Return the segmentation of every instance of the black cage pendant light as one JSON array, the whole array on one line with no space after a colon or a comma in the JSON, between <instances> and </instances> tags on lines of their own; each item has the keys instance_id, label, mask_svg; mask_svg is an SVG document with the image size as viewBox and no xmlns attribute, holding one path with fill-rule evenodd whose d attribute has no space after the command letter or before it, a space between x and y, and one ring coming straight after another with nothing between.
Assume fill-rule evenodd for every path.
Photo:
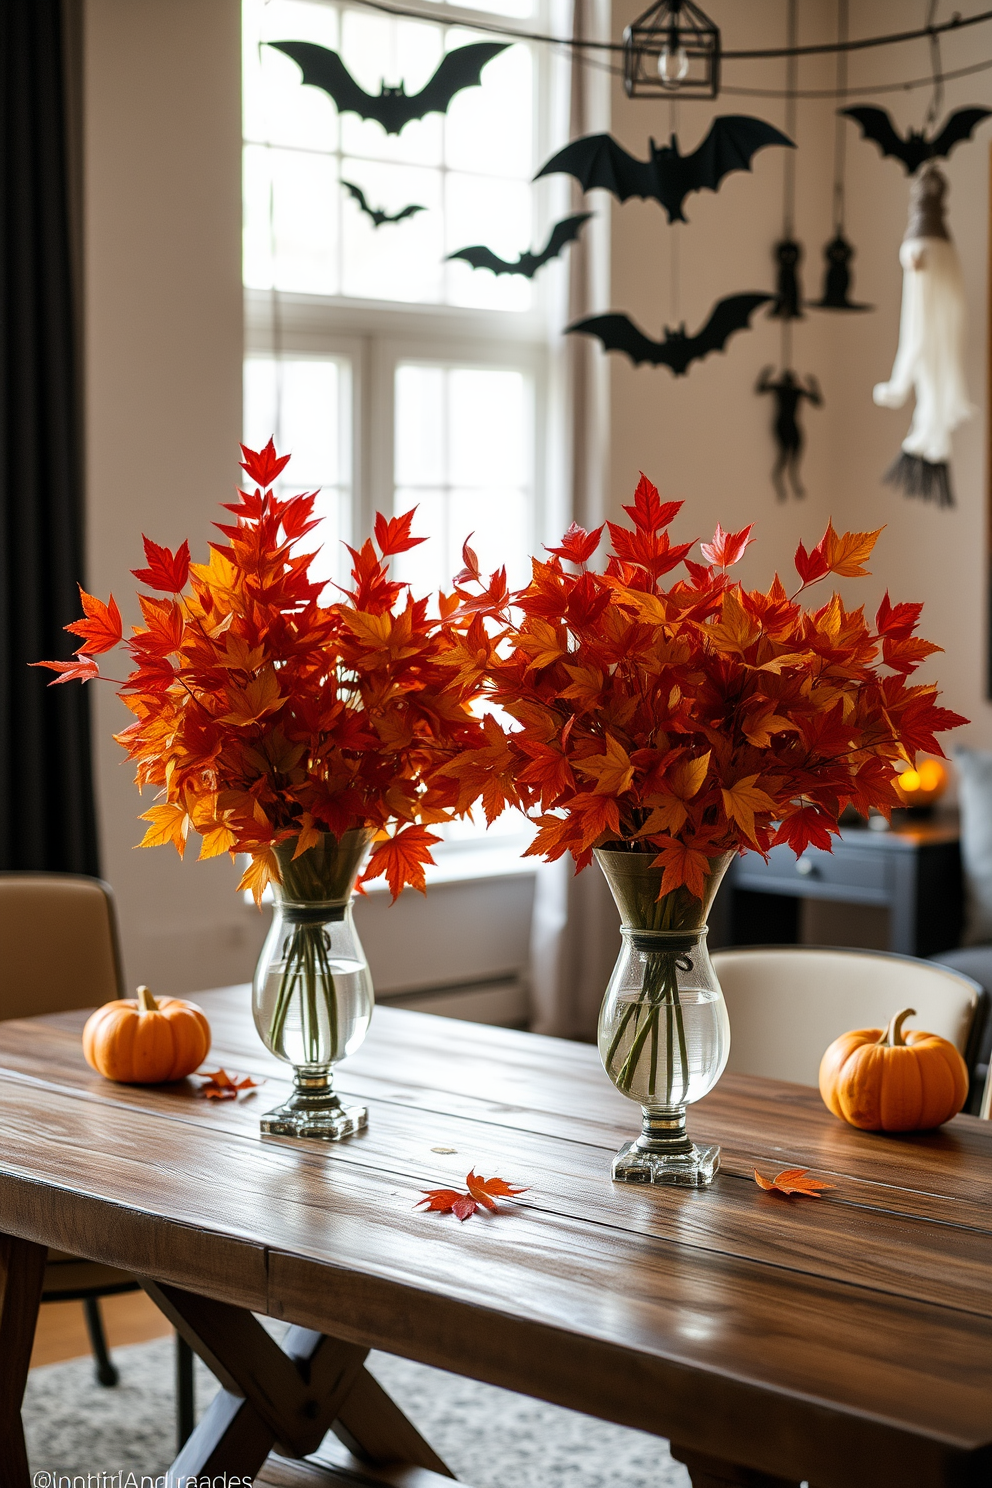
<instances>
[{"instance_id":1,"label":"black cage pendant light","mask_svg":"<svg viewBox=\"0 0 992 1488\"><path fill-rule=\"evenodd\" d=\"M720 52L720 31L692 0L658 0L624 31L624 84L628 97L654 97L677 94L715 98L719 90Z\"/></svg>"}]
</instances>

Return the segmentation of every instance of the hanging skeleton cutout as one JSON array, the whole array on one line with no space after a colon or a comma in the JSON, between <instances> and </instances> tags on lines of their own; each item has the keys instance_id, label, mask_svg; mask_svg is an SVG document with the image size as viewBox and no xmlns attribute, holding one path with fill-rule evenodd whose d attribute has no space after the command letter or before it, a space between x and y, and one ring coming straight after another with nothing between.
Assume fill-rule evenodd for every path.
<instances>
[{"instance_id":1,"label":"hanging skeleton cutout","mask_svg":"<svg viewBox=\"0 0 992 1488\"><path fill-rule=\"evenodd\" d=\"M774 414L771 428L778 452L771 476L778 500L784 503L790 489L797 499L805 495L800 470L805 438L798 414L804 401L815 407L823 406L823 398L818 382L811 374L803 380L792 367L792 323L804 317L802 292L798 272L803 250L794 235L795 167L794 156L790 153L784 159L782 236L774 249L777 266L776 297L768 315L781 321L781 371L776 378L770 365L763 370L755 387L755 394L773 397ZM786 104L786 131L791 139L796 137L797 58L790 55L787 61ZM795 48L797 23L796 0L788 0L788 47Z\"/></svg>"},{"instance_id":2,"label":"hanging skeleton cutout","mask_svg":"<svg viewBox=\"0 0 992 1488\"><path fill-rule=\"evenodd\" d=\"M913 419L900 454L882 478L907 493L950 506L954 504L948 464L953 431L974 412L967 393L964 358L967 310L960 262L946 224L944 203L948 185L931 152L920 161L911 186L909 221L900 251L903 279L899 342L890 378L873 389L874 402L883 407L901 408L912 390L916 399ZM934 87L920 139L929 140L944 101L938 36L931 34L930 43ZM936 0L929 0L925 24L933 26Z\"/></svg>"},{"instance_id":3,"label":"hanging skeleton cutout","mask_svg":"<svg viewBox=\"0 0 992 1488\"><path fill-rule=\"evenodd\" d=\"M806 495L801 481L799 468L804 444L804 434L797 416L801 403L806 400L816 407L822 406L823 398L817 380L809 373L805 386L788 366L778 379L771 379L773 368L768 366L762 372L754 390L759 394L771 394L774 398L773 432L779 451L771 476L779 501L785 501L787 497L786 478L796 498Z\"/></svg>"},{"instance_id":4,"label":"hanging skeleton cutout","mask_svg":"<svg viewBox=\"0 0 992 1488\"><path fill-rule=\"evenodd\" d=\"M843 113L839 111L835 121L833 205L834 237L824 246L823 255L826 265L821 299L811 302L812 308L855 312L869 310L871 306L852 301L850 295L852 274L850 266L856 251L845 235L845 202L846 130ZM839 98L845 96L847 87L847 52L841 49L836 54L836 91ZM839 46L843 48L848 36L848 0L838 0L837 37Z\"/></svg>"}]
</instances>

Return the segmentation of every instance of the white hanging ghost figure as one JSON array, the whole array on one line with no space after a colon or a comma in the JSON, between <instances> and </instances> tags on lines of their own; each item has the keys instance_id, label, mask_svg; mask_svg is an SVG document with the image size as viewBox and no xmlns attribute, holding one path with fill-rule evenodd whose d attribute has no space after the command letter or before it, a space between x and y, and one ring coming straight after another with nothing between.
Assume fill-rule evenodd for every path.
<instances>
[{"instance_id":1,"label":"white hanging ghost figure","mask_svg":"<svg viewBox=\"0 0 992 1488\"><path fill-rule=\"evenodd\" d=\"M876 385L872 394L877 405L899 408L914 389L916 402L912 423L899 458L885 474L885 480L901 487L909 494L938 499L940 505L953 505L948 469L952 430L973 414L965 381L964 350L967 311L960 263L946 226L944 208L947 180L932 162L912 183L909 222L899 255L904 272L899 344L889 382Z\"/></svg>"}]
</instances>

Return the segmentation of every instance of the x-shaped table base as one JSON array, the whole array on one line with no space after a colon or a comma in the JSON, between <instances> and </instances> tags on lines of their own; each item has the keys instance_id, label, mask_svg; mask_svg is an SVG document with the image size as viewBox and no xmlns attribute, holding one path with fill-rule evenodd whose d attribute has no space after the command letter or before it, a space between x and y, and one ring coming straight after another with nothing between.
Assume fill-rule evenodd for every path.
<instances>
[{"instance_id":1,"label":"x-shaped table base","mask_svg":"<svg viewBox=\"0 0 992 1488\"><path fill-rule=\"evenodd\" d=\"M219 1380L221 1388L167 1474L168 1488L177 1488L226 1475L251 1483L262 1472L260 1482L295 1485L298 1479L290 1461L283 1470L263 1467L272 1450L298 1462L316 1451L331 1430L352 1456L339 1470L330 1464L321 1482L355 1483L370 1479L402 1488L439 1488L454 1475L365 1367L368 1349L293 1325L279 1345L251 1313L233 1304L213 1300L146 1279L143 1288ZM29 1488L30 1476L20 1416L48 1250L30 1241L0 1234L0 1485L4 1488ZM797 1483L721 1461L673 1444L673 1455L687 1466L695 1488L800 1488ZM313 1479L307 1474L298 1478L301 1487Z\"/></svg>"}]
</instances>

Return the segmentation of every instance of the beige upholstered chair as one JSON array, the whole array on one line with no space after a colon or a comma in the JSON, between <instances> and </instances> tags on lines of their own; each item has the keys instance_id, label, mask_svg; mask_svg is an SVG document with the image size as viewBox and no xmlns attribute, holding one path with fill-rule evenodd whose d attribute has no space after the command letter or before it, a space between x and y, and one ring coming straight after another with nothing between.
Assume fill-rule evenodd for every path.
<instances>
[{"instance_id":1,"label":"beige upholstered chair","mask_svg":"<svg viewBox=\"0 0 992 1488\"><path fill-rule=\"evenodd\" d=\"M89 1007L125 996L114 900L110 887L98 879L77 875L31 872L0 872L0 955L5 970L0 996L0 1020ZM129 1273L50 1249L43 1293L43 1301L82 1300L100 1384L114 1386L119 1377L108 1353L99 1305L100 1297L139 1289L138 1284ZM180 1340L177 1364L179 1439L184 1442L192 1428L192 1355Z\"/></svg>"},{"instance_id":2,"label":"beige upholstered chair","mask_svg":"<svg viewBox=\"0 0 992 1488\"><path fill-rule=\"evenodd\" d=\"M973 979L941 965L905 956L856 950L797 947L757 947L714 951L712 959L727 1002L731 1028L731 1049L727 1072L753 1074L816 1086L821 1057L832 1040L849 1029L886 1026L892 1014L910 1006L918 1013L909 1023L949 1039L965 1057L983 990Z\"/></svg>"}]
</instances>

